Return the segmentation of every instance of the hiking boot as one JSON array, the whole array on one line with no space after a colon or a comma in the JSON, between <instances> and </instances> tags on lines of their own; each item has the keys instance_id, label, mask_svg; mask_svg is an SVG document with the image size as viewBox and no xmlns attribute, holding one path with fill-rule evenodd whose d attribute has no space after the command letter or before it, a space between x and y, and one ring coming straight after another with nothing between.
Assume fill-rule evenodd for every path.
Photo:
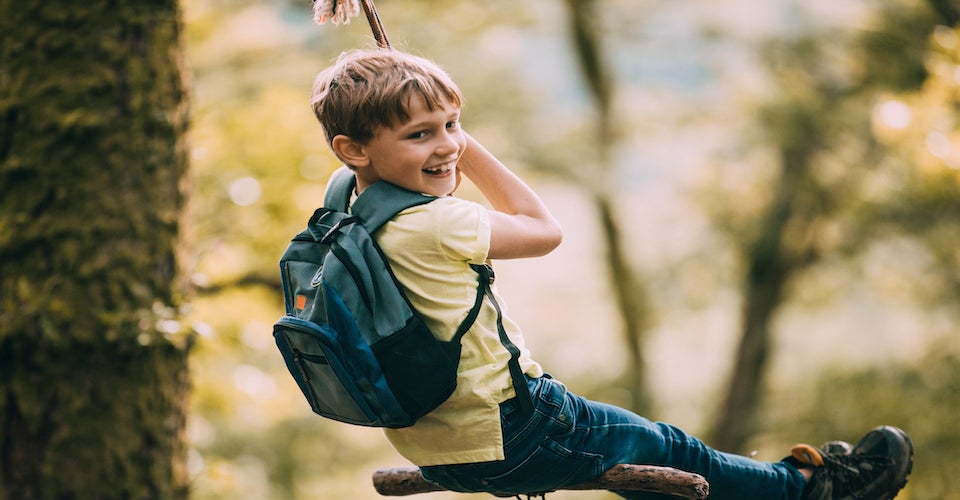
<instances>
[{"instance_id":1,"label":"hiking boot","mask_svg":"<svg viewBox=\"0 0 960 500\"><path fill-rule=\"evenodd\" d=\"M813 475L804 489L802 498L806 500L886 500L894 498L907 481L907 477L912 469L912 444L908 436L900 429L889 426L883 426L874 429L865 435L855 446L839 441L830 441L821 449L802 444L794 447L787 461L799 467L813 467Z\"/></svg>"}]
</instances>

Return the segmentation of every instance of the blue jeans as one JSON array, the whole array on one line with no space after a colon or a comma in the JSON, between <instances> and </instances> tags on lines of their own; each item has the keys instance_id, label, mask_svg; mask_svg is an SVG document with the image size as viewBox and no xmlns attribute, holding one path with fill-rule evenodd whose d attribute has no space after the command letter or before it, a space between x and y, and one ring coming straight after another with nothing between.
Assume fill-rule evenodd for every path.
<instances>
[{"instance_id":1,"label":"blue jeans","mask_svg":"<svg viewBox=\"0 0 960 500\"><path fill-rule=\"evenodd\" d=\"M803 476L792 466L784 462L768 463L711 449L699 440L668 424L653 422L621 408L589 400L568 392L560 382L544 377L527 381L536 407L531 415L523 415L514 400L501 404L501 415L505 460L501 461L421 467L422 472L427 479L454 491L508 494L544 492L593 479L618 463L668 466L702 475L710 482L710 499L799 499L805 482ZM634 499L669 498L664 495L639 492L618 492L623 498Z\"/></svg>"}]
</instances>

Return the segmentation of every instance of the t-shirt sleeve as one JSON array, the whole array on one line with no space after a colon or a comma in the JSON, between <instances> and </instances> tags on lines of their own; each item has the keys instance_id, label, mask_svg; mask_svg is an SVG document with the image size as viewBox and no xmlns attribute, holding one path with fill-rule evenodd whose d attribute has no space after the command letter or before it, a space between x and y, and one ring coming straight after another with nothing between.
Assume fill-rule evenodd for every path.
<instances>
[{"instance_id":1,"label":"t-shirt sleeve","mask_svg":"<svg viewBox=\"0 0 960 500\"><path fill-rule=\"evenodd\" d=\"M472 264L481 264L485 262L489 253L491 232L489 216L486 208L477 203L451 197L434 201L442 206L437 206L438 222L439 227L437 233L440 237L438 242L441 250L447 258L468 262Z\"/></svg>"}]
</instances>

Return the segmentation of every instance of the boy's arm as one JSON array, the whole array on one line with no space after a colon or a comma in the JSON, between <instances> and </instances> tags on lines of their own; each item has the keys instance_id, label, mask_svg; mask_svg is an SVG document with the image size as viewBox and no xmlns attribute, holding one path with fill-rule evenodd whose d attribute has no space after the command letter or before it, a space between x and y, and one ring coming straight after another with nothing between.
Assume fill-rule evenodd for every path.
<instances>
[{"instance_id":1,"label":"boy's arm","mask_svg":"<svg viewBox=\"0 0 960 500\"><path fill-rule=\"evenodd\" d=\"M461 173L474 183L494 209L489 211L491 228L491 238L489 254L490 259L501 259L531 257L545 255L558 246L562 238L562 229L538 195L526 184L469 135L465 134L467 138L467 146L458 164Z\"/></svg>"}]
</instances>

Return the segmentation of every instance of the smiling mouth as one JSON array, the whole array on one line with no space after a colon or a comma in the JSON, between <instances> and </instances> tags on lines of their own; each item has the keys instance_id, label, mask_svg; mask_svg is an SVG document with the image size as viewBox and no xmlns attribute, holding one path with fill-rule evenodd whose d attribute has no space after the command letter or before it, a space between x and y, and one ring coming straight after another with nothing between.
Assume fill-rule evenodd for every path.
<instances>
[{"instance_id":1,"label":"smiling mouth","mask_svg":"<svg viewBox=\"0 0 960 500\"><path fill-rule=\"evenodd\" d=\"M452 170L452 166L450 164L441 165L436 167L428 168L424 168L422 171L427 174L435 176L444 175L448 173Z\"/></svg>"}]
</instances>

